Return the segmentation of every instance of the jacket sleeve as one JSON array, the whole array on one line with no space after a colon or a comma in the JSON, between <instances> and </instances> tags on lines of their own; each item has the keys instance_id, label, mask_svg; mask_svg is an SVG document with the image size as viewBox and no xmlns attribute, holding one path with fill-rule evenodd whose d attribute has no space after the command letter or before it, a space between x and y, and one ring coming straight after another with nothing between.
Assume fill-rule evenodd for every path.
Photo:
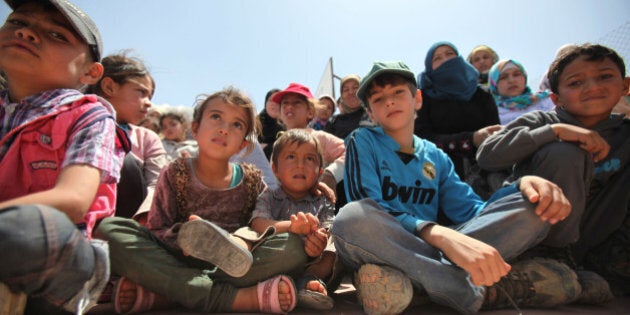
<instances>
[{"instance_id":1,"label":"jacket sleeve","mask_svg":"<svg viewBox=\"0 0 630 315\"><path fill-rule=\"evenodd\" d=\"M480 167L490 171L506 169L523 160L529 157L542 147L547 144L558 140L549 123L544 121L542 112L532 112L523 115L507 125L503 129L486 139L477 150L476 158Z\"/></svg>"},{"instance_id":2,"label":"jacket sleeve","mask_svg":"<svg viewBox=\"0 0 630 315\"><path fill-rule=\"evenodd\" d=\"M144 128L144 134L141 138L143 142L143 173L147 186L147 195L145 199L138 209L138 213L143 213L149 211L153 200L154 191L157 184L158 178L161 171L168 163L168 157L159 136L150 130Z\"/></svg>"},{"instance_id":3,"label":"jacket sleeve","mask_svg":"<svg viewBox=\"0 0 630 315\"><path fill-rule=\"evenodd\" d=\"M315 131L319 141L322 146L326 168L334 177L337 183L343 180L346 148L343 140L333 135L323 131Z\"/></svg>"}]
</instances>

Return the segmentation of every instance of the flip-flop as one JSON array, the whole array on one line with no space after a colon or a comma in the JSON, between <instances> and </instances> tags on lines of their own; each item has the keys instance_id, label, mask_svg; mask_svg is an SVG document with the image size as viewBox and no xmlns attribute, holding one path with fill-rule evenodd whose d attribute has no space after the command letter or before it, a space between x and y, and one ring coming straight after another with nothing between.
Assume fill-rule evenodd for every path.
<instances>
[{"instance_id":1,"label":"flip-flop","mask_svg":"<svg viewBox=\"0 0 630 315\"><path fill-rule=\"evenodd\" d=\"M320 279L312 275L302 277L302 278L297 281L297 289L298 287L297 300L298 306L301 307L318 310L331 310L334 306L334 299L328 295L328 290L326 284ZM327 294L307 289L306 286L311 281L317 281L325 287Z\"/></svg>"},{"instance_id":2,"label":"flip-flop","mask_svg":"<svg viewBox=\"0 0 630 315\"><path fill-rule=\"evenodd\" d=\"M232 277L241 277L247 273L253 263L253 257L250 252L232 239L229 233L209 221L203 220L192 220L183 224L178 233L177 243L181 249L193 257L211 263Z\"/></svg>"},{"instance_id":3,"label":"flip-flop","mask_svg":"<svg viewBox=\"0 0 630 315\"><path fill-rule=\"evenodd\" d=\"M295 286L292 279L290 277L283 275L279 275L257 284L257 293L260 313L286 314L294 309L296 305L296 293ZM292 302L288 310L285 311L281 309L278 296L278 286L281 281L289 282L290 291Z\"/></svg>"}]
</instances>

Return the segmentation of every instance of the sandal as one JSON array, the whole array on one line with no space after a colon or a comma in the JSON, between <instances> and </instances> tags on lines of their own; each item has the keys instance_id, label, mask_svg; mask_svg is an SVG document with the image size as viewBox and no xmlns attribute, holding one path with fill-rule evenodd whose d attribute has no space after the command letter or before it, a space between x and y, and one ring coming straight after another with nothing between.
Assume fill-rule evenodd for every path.
<instances>
[{"instance_id":1,"label":"sandal","mask_svg":"<svg viewBox=\"0 0 630 315\"><path fill-rule=\"evenodd\" d=\"M156 300L156 294L148 290L137 284L136 285L136 298L132 306L128 311L124 312L122 311L121 306L120 295L122 291L123 284L126 282L130 282L132 281L122 276L117 282L115 287L114 300L114 307L117 314L132 314L147 311L153 309L154 304Z\"/></svg>"},{"instance_id":2,"label":"sandal","mask_svg":"<svg viewBox=\"0 0 630 315\"><path fill-rule=\"evenodd\" d=\"M282 314L286 314L294 309L296 305L296 299L295 286L291 278L284 275L279 275L257 284L257 293L260 312L267 313ZM292 302L287 311L282 310L278 298L278 284L282 281L289 282L290 291Z\"/></svg>"},{"instance_id":3,"label":"sandal","mask_svg":"<svg viewBox=\"0 0 630 315\"><path fill-rule=\"evenodd\" d=\"M303 277L297 281L297 286L298 290L297 299L298 306L301 307L318 310L331 310L334 306L334 299L328 295L328 291L326 284L322 280L318 278L313 275L309 275ZM320 292L307 289L307 284L311 281L317 281L326 289L326 295Z\"/></svg>"},{"instance_id":4,"label":"sandal","mask_svg":"<svg viewBox=\"0 0 630 315\"><path fill-rule=\"evenodd\" d=\"M205 220L193 220L185 223L181 226L177 239L177 243L181 249L193 257L211 263L227 274L233 277L242 277L248 272L253 263L253 256L248 250L240 245L231 238L229 233L212 223Z\"/></svg>"}]
</instances>

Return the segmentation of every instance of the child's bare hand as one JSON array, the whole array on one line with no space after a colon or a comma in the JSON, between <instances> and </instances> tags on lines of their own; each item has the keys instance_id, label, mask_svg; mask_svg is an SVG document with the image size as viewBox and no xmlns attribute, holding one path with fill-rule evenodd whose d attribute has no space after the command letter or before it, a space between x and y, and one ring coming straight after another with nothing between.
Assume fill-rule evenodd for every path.
<instances>
[{"instance_id":1,"label":"child's bare hand","mask_svg":"<svg viewBox=\"0 0 630 315\"><path fill-rule=\"evenodd\" d=\"M335 192L336 185L333 183L324 181L319 182L311 189L311 193L315 195L315 196L319 196L323 195L333 203L337 202L336 201L336 190ZM333 180L334 182L334 177Z\"/></svg>"},{"instance_id":2,"label":"child's bare hand","mask_svg":"<svg viewBox=\"0 0 630 315\"><path fill-rule=\"evenodd\" d=\"M300 235L306 235L311 233L316 230L319 226L319 219L310 213L298 212L296 215L291 215L290 220L291 223L289 228L289 232Z\"/></svg>"},{"instance_id":3,"label":"child's bare hand","mask_svg":"<svg viewBox=\"0 0 630 315\"><path fill-rule=\"evenodd\" d=\"M189 151L185 150L181 150L183 151L180 151L180 157L185 158L191 158L192 156L192 155Z\"/></svg>"},{"instance_id":4,"label":"child's bare hand","mask_svg":"<svg viewBox=\"0 0 630 315\"><path fill-rule=\"evenodd\" d=\"M307 235L304 241L304 249L306 253L309 257L318 257L323 252L326 247L328 234L327 234L325 228L321 228L316 230L312 233Z\"/></svg>"},{"instance_id":5,"label":"child's bare hand","mask_svg":"<svg viewBox=\"0 0 630 315\"><path fill-rule=\"evenodd\" d=\"M520 189L524 196L532 203L537 203L535 210L536 214L544 221L548 221L550 224L554 224L565 219L571 213L571 204L563 193L561 188L554 183L537 176L525 176L521 178Z\"/></svg>"},{"instance_id":6,"label":"child's bare hand","mask_svg":"<svg viewBox=\"0 0 630 315\"><path fill-rule=\"evenodd\" d=\"M606 141L597 131L592 130L572 125L558 123L560 124L553 124L552 129L558 138L566 142L574 142L578 144L580 148L590 153L595 163L604 159L608 154L610 150L610 146Z\"/></svg>"},{"instance_id":7,"label":"child's bare hand","mask_svg":"<svg viewBox=\"0 0 630 315\"><path fill-rule=\"evenodd\" d=\"M475 147L479 147L484 140L492 135L501 129L503 127L500 125L492 125L480 129L474 132L473 135L473 143Z\"/></svg>"},{"instance_id":8,"label":"child's bare hand","mask_svg":"<svg viewBox=\"0 0 630 315\"><path fill-rule=\"evenodd\" d=\"M470 274L472 283L478 286L482 285L489 286L497 282L511 270L511 266L505 262L498 251L493 247L485 243L446 227L434 225L424 229L422 237L430 244L438 248L454 263Z\"/></svg>"}]
</instances>

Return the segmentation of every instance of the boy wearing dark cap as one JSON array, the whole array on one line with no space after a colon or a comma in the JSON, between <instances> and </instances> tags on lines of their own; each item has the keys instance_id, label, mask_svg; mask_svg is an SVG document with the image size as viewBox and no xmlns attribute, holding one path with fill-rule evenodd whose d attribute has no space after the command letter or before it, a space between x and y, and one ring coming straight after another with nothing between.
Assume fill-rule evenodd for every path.
<instances>
[{"instance_id":1,"label":"boy wearing dark cap","mask_svg":"<svg viewBox=\"0 0 630 315\"><path fill-rule=\"evenodd\" d=\"M75 5L65 0L32 1L5 0L13 11L0 29L0 70L6 77L8 87L0 92L0 227L0 252L4 253L0 265L0 300L10 304L14 297L19 299L13 308L24 309L24 296L28 296L26 313L49 314L60 312L82 313L94 305L109 276L108 250L105 243L90 239L92 229L97 221L113 214L115 201L115 184L118 179L124 151L129 148L126 135L117 133L113 108L93 95L85 95L78 91L86 85L96 83L104 71L100 62L102 43L99 33L93 21Z\"/></svg>"},{"instance_id":2,"label":"boy wearing dark cap","mask_svg":"<svg viewBox=\"0 0 630 315\"><path fill-rule=\"evenodd\" d=\"M379 126L355 130L346 140L345 185L349 203L339 211L331 230L341 259L347 267L356 272L354 280L359 299L368 314L390 314L403 312L411 300L413 290L427 294L432 301L451 307L464 314L475 313L483 307L488 309L519 306L552 307L570 302L579 295L581 288L572 270L563 264L550 260L536 259L520 261L511 265L506 262L543 240L552 225L564 219L570 212L570 206L557 185L538 177L526 176L511 186L500 189L486 203L456 175L452 162L444 152L413 134L415 114L422 104L422 96L417 87L414 74L402 62L377 62L363 80L357 93L366 106L371 118Z\"/></svg>"}]
</instances>

